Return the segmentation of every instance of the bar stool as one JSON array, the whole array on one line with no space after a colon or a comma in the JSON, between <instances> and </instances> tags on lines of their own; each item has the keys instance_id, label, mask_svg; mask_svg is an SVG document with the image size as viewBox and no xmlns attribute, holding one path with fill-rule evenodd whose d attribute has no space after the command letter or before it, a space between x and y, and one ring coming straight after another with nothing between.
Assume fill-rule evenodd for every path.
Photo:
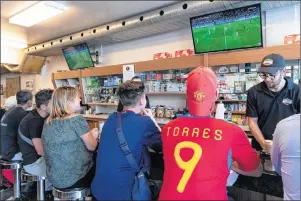
<instances>
[{"instance_id":1,"label":"bar stool","mask_svg":"<svg viewBox=\"0 0 301 201\"><path fill-rule=\"evenodd\" d=\"M8 200L12 200L21 199L21 175L22 161L8 161L1 159L0 162L0 168L2 172L2 169L13 169L14 173L14 192L13 197L8 198Z\"/></svg>"},{"instance_id":2,"label":"bar stool","mask_svg":"<svg viewBox=\"0 0 301 201\"><path fill-rule=\"evenodd\" d=\"M45 199L45 180L46 178L41 176L33 175L28 173L24 170L22 170L22 180L24 181L37 182L37 200L39 200L44 201Z\"/></svg>"},{"instance_id":3,"label":"bar stool","mask_svg":"<svg viewBox=\"0 0 301 201\"><path fill-rule=\"evenodd\" d=\"M85 199L87 188L76 188L64 190L60 190L55 188L53 188L52 193L55 199L56 198L62 200L85 200Z\"/></svg>"}]
</instances>

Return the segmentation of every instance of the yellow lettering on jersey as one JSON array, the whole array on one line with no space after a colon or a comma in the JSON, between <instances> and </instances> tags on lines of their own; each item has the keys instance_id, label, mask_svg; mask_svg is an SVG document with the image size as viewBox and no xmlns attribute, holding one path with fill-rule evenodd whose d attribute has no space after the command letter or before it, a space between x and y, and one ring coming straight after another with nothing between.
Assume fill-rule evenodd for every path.
<instances>
[{"instance_id":1,"label":"yellow lettering on jersey","mask_svg":"<svg viewBox=\"0 0 301 201\"><path fill-rule=\"evenodd\" d=\"M188 127L184 127L182 132L182 136L186 135L187 138L189 134L189 128Z\"/></svg>"},{"instance_id":2,"label":"yellow lettering on jersey","mask_svg":"<svg viewBox=\"0 0 301 201\"><path fill-rule=\"evenodd\" d=\"M199 128L193 128L192 136L193 138L195 134L197 138L199 135Z\"/></svg>"},{"instance_id":3,"label":"yellow lettering on jersey","mask_svg":"<svg viewBox=\"0 0 301 201\"><path fill-rule=\"evenodd\" d=\"M177 191L181 193L183 193L188 182L192 174L202 155L202 148L197 144L193 142L189 141L184 141L179 143L178 143L175 148L174 153L175 160L177 164L180 168L184 170L184 173L182 177L177 186ZM180 155L180 151L184 148L191 148L194 152L194 153L191 159L187 161L183 161Z\"/></svg>"},{"instance_id":4,"label":"yellow lettering on jersey","mask_svg":"<svg viewBox=\"0 0 301 201\"><path fill-rule=\"evenodd\" d=\"M173 131L173 136L178 136L180 128L179 127L175 127Z\"/></svg>"},{"instance_id":5,"label":"yellow lettering on jersey","mask_svg":"<svg viewBox=\"0 0 301 201\"><path fill-rule=\"evenodd\" d=\"M171 127L168 127L167 130L167 136L169 136L169 134Z\"/></svg>"},{"instance_id":6,"label":"yellow lettering on jersey","mask_svg":"<svg viewBox=\"0 0 301 201\"><path fill-rule=\"evenodd\" d=\"M209 128L205 128L203 131L203 138L208 138L206 139L210 138L209 131L210 133L210 129Z\"/></svg>"},{"instance_id":7,"label":"yellow lettering on jersey","mask_svg":"<svg viewBox=\"0 0 301 201\"><path fill-rule=\"evenodd\" d=\"M215 131L214 135L215 133L214 139L217 140L221 140L222 138L222 130L215 130Z\"/></svg>"}]
</instances>

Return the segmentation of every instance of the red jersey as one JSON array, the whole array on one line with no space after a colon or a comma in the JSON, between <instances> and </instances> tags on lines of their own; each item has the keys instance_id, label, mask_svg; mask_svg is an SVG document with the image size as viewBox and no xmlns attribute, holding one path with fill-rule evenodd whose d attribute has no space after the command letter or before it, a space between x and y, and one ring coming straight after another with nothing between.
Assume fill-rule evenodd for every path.
<instances>
[{"instance_id":1,"label":"red jersey","mask_svg":"<svg viewBox=\"0 0 301 201\"><path fill-rule=\"evenodd\" d=\"M251 171L257 168L260 162L259 156L251 146L244 132L237 125L209 117L181 117L167 124L162 130L162 135L164 159L165 171L164 169L163 185L160 194L159 200L228 200L226 192L226 184L229 173L228 160L228 153L232 150L232 159L237 162L240 168L244 171Z\"/></svg>"}]
</instances>

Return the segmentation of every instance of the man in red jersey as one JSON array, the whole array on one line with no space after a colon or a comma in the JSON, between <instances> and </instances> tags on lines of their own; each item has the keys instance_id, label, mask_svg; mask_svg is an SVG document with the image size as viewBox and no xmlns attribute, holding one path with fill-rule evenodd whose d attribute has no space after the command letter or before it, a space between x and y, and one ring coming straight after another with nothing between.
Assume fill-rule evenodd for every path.
<instances>
[{"instance_id":1,"label":"man in red jersey","mask_svg":"<svg viewBox=\"0 0 301 201\"><path fill-rule=\"evenodd\" d=\"M162 131L163 150L165 170L164 169L163 185L160 194L159 200L227 200L226 187L227 180L232 163L232 159L236 170L242 173L246 173L251 176L260 176L262 172L262 166L258 155L252 148L245 134L239 126L225 121L212 118L210 115L214 107L217 96L217 82L215 74L210 68L198 67L190 73L187 79L187 100L189 115L181 117L172 121L165 126Z\"/></svg>"}]
</instances>

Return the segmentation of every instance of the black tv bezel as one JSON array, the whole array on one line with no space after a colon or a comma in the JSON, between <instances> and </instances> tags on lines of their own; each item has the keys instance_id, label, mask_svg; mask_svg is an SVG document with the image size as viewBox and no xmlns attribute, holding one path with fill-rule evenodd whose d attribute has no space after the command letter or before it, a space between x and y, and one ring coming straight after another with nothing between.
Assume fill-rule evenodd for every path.
<instances>
[{"instance_id":1,"label":"black tv bezel","mask_svg":"<svg viewBox=\"0 0 301 201\"><path fill-rule=\"evenodd\" d=\"M70 71L82 69L88 68L92 68L95 67L94 62L92 58L91 53L90 51L87 43L81 43L79 44L63 48L62 51L66 62ZM92 66L83 67L75 69L71 69L69 64L65 56L65 55L64 51L69 48L75 47L78 46L82 46L80 45L85 45L87 47L90 57L90 58L92 62Z\"/></svg>"},{"instance_id":2,"label":"black tv bezel","mask_svg":"<svg viewBox=\"0 0 301 201\"><path fill-rule=\"evenodd\" d=\"M202 54L218 52L226 52L236 50L240 50L251 49L260 48L264 47L263 42L263 37L262 20L262 12L261 3L257 3L257 4L250 5L236 8L230 9L224 11L220 11L208 14L196 16L190 18L190 25L192 38L193 42L194 50L195 54ZM254 6L259 6L260 13L260 17L261 35L261 46L257 46L247 47L236 48L221 50L208 51L202 52L197 52L196 50L194 38L192 24L192 20L196 18L203 17L219 13L227 12L233 10L235 10L243 8L251 7Z\"/></svg>"}]
</instances>

